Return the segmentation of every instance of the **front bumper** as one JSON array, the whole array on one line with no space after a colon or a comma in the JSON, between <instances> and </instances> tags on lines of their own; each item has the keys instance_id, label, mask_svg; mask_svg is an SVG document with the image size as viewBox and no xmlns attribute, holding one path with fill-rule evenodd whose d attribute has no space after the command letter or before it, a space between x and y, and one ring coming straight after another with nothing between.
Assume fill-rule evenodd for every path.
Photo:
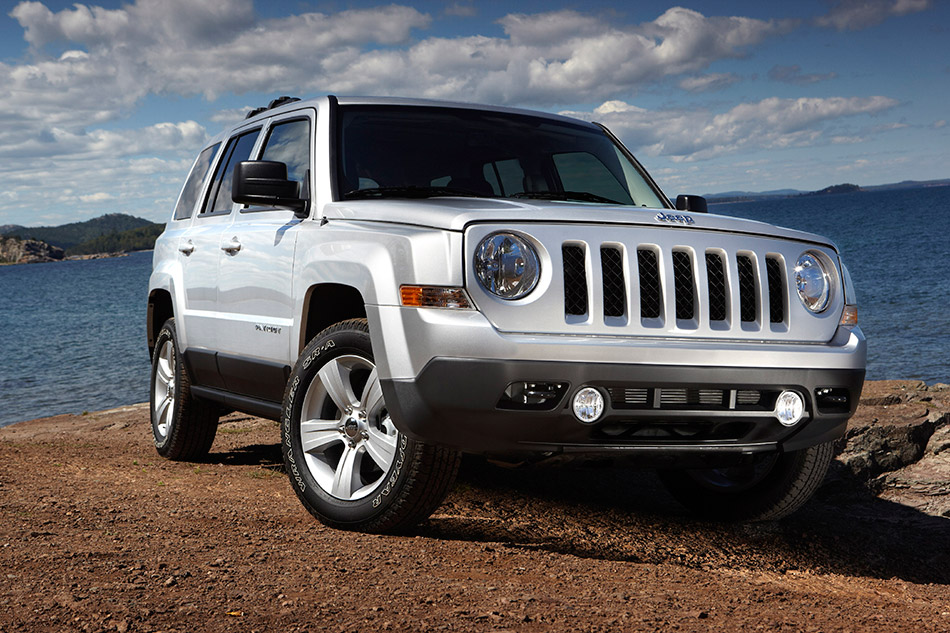
<instances>
[{"instance_id":1,"label":"front bumper","mask_svg":"<svg viewBox=\"0 0 950 633\"><path fill-rule=\"evenodd\" d=\"M415 380L382 380L382 387L389 411L400 429L412 437L473 452L496 453L541 452L621 453L673 458L717 454L745 454L764 451L796 450L841 437L858 401L864 378L864 370L727 368L564 363L445 358L435 358ZM775 393L787 389L796 390L805 397L808 417L791 428L780 425L770 408L737 407L729 393ZM609 395L647 391L647 403L630 407L608 396L605 414L593 425L581 424L571 413L570 398L582 386L594 386ZM505 400L506 387L519 382L556 384L565 386L542 410L518 409ZM658 392L723 394L720 404L661 403ZM847 396L846 403L820 408L817 393L825 388Z\"/></svg>"},{"instance_id":2,"label":"front bumper","mask_svg":"<svg viewBox=\"0 0 950 633\"><path fill-rule=\"evenodd\" d=\"M840 437L857 405L865 375L866 343L859 329L841 329L832 341L825 345L717 340L651 339L627 337L589 337L500 333L477 312L367 306L377 366L387 406L398 428L414 438L471 452L495 454L568 452L630 454L681 465L696 457L700 463L714 463L721 457L780 450L797 450ZM570 399L583 386L595 386L608 398L604 415L593 425L582 425L571 412ZM807 417L792 428L780 425L768 399L783 390L795 390L804 397ZM517 382L558 386L558 394L539 407L518 408L504 397ZM741 393L758 392L760 404L743 406ZM834 389L836 405L819 398L819 390ZM641 400L624 397L632 392Z\"/></svg>"}]
</instances>

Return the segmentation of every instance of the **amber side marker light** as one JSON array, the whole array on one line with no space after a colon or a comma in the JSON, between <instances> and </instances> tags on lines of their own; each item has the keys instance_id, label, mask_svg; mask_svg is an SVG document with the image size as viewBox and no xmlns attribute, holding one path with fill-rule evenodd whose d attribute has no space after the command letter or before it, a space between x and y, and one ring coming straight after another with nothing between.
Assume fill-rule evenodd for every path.
<instances>
[{"instance_id":1,"label":"amber side marker light","mask_svg":"<svg viewBox=\"0 0 950 633\"><path fill-rule=\"evenodd\" d=\"M401 301L402 305L408 307L427 307L461 309L471 309L472 305L464 289L453 287L404 285L400 287Z\"/></svg>"},{"instance_id":2,"label":"amber side marker light","mask_svg":"<svg viewBox=\"0 0 950 633\"><path fill-rule=\"evenodd\" d=\"M856 326L858 323L858 311L856 305L846 305L842 313L839 323L839 325L846 326Z\"/></svg>"}]
</instances>

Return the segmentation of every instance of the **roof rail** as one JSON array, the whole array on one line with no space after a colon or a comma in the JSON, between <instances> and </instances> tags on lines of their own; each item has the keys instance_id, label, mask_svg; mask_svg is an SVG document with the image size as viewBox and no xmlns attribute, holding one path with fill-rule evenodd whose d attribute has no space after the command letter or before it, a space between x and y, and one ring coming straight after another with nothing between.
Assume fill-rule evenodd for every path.
<instances>
[{"instance_id":1,"label":"roof rail","mask_svg":"<svg viewBox=\"0 0 950 633\"><path fill-rule=\"evenodd\" d=\"M266 106L255 108L248 112L245 119L249 119L268 110L293 102L300 101L300 98L288 96L281 96L274 99Z\"/></svg>"}]
</instances>

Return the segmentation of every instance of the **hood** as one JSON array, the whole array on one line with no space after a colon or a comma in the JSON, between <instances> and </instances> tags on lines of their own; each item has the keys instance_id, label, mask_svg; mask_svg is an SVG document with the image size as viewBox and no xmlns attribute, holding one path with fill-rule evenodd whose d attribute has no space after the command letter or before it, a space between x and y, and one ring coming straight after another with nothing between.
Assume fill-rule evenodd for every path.
<instances>
[{"instance_id":1,"label":"hood","mask_svg":"<svg viewBox=\"0 0 950 633\"><path fill-rule=\"evenodd\" d=\"M511 222L569 223L659 227L664 226L677 230L717 231L774 237L823 245L837 250L834 244L826 238L810 233L779 227L758 221L707 213L686 212L667 209L654 209L554 201L440 197L425 199L378 199L335 202L324 205L323 216L329 220L378 221L427 227L453 231L462 231L469 225L475 223L501 224Z\"/></svg>"}]
</instances>

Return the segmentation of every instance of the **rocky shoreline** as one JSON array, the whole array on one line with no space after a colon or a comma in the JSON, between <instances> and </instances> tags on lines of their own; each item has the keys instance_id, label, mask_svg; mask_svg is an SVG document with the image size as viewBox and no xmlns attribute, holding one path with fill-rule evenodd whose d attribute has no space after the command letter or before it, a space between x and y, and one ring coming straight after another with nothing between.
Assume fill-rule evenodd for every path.
<instances>
[{"instance_id":1,"label":"rocky shoreline","mask_svg":"<svg viewBox=\"0 0 950 633\"><path fill-rule=\"evenodd\" d=\"M64 249L39 240L0 236L0 265L47 263L65 261L75 261L121 257L129 256L127 251L97 253L74 255L66 255Z\"/></svg>"},{"instance_id":2,"label":"rocky shoreline","mask_svg":"<svg viewBox=\"0 0 950 633\"><path fill-rule=\"evenodd\" d=\"M201 463L171 463L158 458L151 444L147 405L23 422L0 429L0 560L7 582L0 584L0 631L13 631L446 630L562 630L699 631L720 630L833 631L950 631L950 387L910 381L869 382L824 486L798 513L776 524L732 525L695 521L664 492L651 472L613 463L504 469L478 458L466 459L457 486L433 516L412 534L401 536L362 535L325 528L303 511L283 472L277 423L235 413L223 420L209 458Z\"/></svg>"}]
</instances>

